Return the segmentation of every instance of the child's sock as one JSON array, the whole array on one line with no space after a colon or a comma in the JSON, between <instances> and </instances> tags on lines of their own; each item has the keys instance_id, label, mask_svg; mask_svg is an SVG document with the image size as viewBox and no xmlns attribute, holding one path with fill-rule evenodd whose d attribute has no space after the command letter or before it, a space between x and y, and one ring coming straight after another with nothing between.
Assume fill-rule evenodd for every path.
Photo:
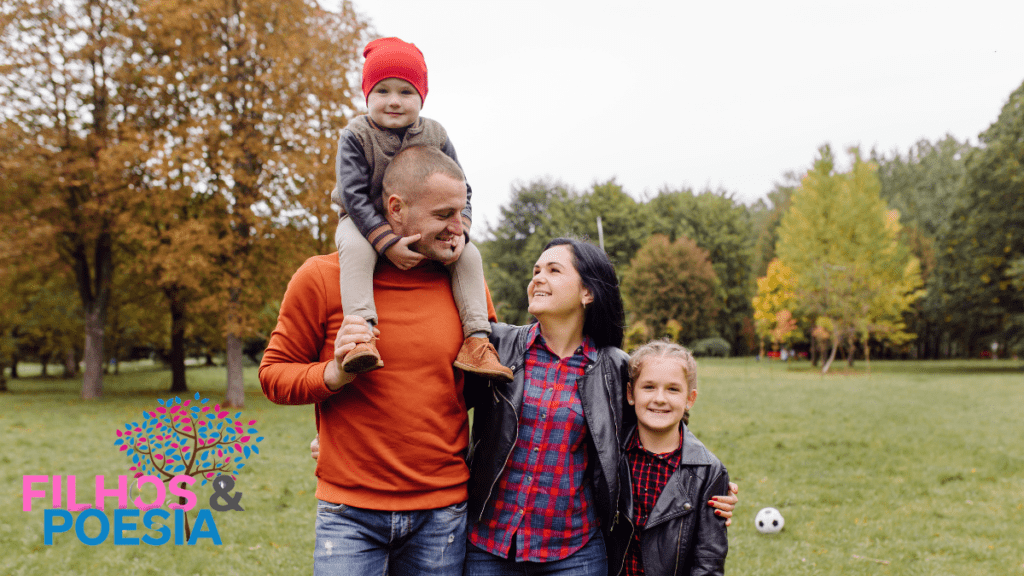
<instances>
[{"instance_id":1,"label":"child's sock","mask_svg":"<svg viewBox=\"0 0 1024 576\"><path fill-rule=\"evenodd\" d=\"M480 331L481 332L475 332L470 335L470 337L475 337L488 338L488 333Z\"/></svg>"}]
</instances>

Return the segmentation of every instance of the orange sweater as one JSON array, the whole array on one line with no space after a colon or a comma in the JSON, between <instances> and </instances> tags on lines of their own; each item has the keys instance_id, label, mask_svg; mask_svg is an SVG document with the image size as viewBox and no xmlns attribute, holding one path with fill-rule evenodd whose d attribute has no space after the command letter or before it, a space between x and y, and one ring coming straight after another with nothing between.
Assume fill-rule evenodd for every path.
<instances>
[{"instance_id":1,"label":"orange sweater","mask_svg":"<svg viewBox=\"0 0 1024 576\"><path fill-rule=\"evenodd\" d=\"M259 370L260 383L267 398L277 404L315 404L317 430L320 437L316 497L329 502L379 510L417 510L438 508L465 501L468 470L464 458L468 443L468 427L462 373L451 367L463 341L461 322L451 292L449 271L433 261L402 272L382 257L373 278L381 335L377 345L386 367L357 377L352 383L332 393L323 382L324 369L333 358L333 342L342 321L337 253L310 258L292 277L282 302L278 323L270 339ZM489 311L493 319L493 308L488 297Z\"/></svg>"}]
</instances>

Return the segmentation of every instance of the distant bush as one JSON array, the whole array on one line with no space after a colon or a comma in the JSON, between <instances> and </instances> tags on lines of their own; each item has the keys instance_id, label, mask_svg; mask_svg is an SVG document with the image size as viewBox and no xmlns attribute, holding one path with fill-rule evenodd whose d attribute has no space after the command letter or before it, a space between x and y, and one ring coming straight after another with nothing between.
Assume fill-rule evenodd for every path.
<instances>
[{"instance_id":1,"label":"distant bush","mask_svg":"<svg viewBox=\"0 0 1024 576\"><path fill-rule=\"evenodd\" d=\"M731 350L731 345L724 339L720 337L712 337L698 340L692 343L689 347L694 356L710 356L729 357Z\"/></svg>"}]
</instances>

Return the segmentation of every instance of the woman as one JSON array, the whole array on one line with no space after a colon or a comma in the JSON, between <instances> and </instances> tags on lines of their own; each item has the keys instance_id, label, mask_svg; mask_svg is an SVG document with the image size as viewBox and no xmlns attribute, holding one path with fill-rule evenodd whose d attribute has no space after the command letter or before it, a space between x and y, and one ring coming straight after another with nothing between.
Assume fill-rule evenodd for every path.
<instances>
[{"instance_id":1,"label":"woman","mask_svg":"<svg viewBox=\"0 0 1024 576\"><path fill-rule=\"evenodd\" d=\"M616 274L605 253L591 244L560 237L550 242L536 262L528 289L529 311L538 321L530 326L492 325L491 340L503 364L514 370L513 382L466 382L467 403L475 409L471 444L467 555L464 574L470 576L517 574L564 574L606 576L608 571L604 536L620 524L617 506L621 486L616 472L624 435L635 423L635 413L626 406L625 385L629 380L628 357L622 350L624 315ZM715 506L729 513L735 501L731 496Z\"/></svg>"}]
</instances>

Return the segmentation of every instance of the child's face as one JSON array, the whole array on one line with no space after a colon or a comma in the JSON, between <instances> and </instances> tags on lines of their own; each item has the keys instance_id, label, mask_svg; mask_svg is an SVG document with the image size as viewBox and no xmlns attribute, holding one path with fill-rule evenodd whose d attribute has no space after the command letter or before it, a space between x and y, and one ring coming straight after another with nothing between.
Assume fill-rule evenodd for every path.
<instances>
[{"instance_id":1,"label":"child's face","mask_svg":"<svg viewBox=\"0 0 1024 576\"><path fill-rule=\"evenodd\" d=\"M416 122L422 105L422 101L414 86L409 82L396 78L387 78L377 83L370 92L367 102L371 119L378 125L386 128L395 129L409 126Z\"/></svg>"},{"instance_id":2,"label":"child's face","mask_svg":"<svg viewBox=\"0 0 1024 576\"><path fill-rule=\"evenodd\" d=\"M675 358L653 357L644 360L638 377L631 387L627 387L627 399L634 404L639 426L652 432L663 433L677 430L686 410L690 409L697 398L697 390L689 391L681 364Z\"/></svg>"}]
</instances>

